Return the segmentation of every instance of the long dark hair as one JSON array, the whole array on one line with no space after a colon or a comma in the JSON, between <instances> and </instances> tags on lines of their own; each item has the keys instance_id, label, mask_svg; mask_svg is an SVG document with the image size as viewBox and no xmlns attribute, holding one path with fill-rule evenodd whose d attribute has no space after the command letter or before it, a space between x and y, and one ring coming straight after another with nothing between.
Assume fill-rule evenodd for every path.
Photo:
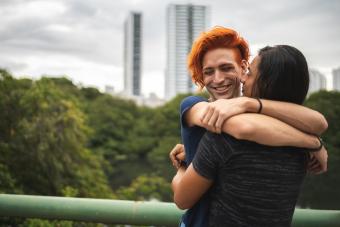
<instances>
[{"instance_id":1,"label":"long dark hair","mask_svg":"<svg viewBox=\"0 0 340 227\"><path fill-rule=\"evenodd\" d=\"M309 75L307 62L303 54L297 49L291 46L285 45L279 45L272 47L268 46L263 48L259 51L260 61L258 68L258 76L252 93L257 97L267 99L290 102L298 104L302 104L307 94L309 86Z\"/></svg>"}]
</instances>

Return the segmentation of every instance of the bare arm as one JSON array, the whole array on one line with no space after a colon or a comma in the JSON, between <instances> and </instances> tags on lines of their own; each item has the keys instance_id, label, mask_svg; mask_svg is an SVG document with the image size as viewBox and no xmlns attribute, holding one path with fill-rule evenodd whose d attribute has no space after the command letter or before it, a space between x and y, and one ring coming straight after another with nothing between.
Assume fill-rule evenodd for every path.
<instances>
[{"instance_id":1,"label":"bare arm","mask_svg":"<svg viewBox=\"0 0 340 227\"><path fill-rule=\"evenodd\" d=\"M275 146L292 146L310 148L316 148L320 145L318 139L314 136L304 133L285 123L271 117L263 115L246 113L248 114L239 114L225 120L221 130L239 139L243 139L253 141L261 144ZM210 103L200 102L193 106L185 115L186 122L190 126L197 125L205 128L210 131L217 132L221 132L212 124L206 124L201 120L203 115L208 112L207 108L211 107ZM220 102L227 108L232 109L231 111L239 112L238 107L233 106L231 102ZM213 122L218 118L217 114ZM231 103L230 108L226 105ZM228 99L223 101L229 101Z\"/></svg>"},{"instance_id":2,"label":"bare arm","mask_svg":"<svg viewBox=\"0 0 340 227\"><path fill-rule=\"evenodd\" d=\"M261 113L272 117L282 121L304 132L317 135L321 135L328 127L328 123L322 114L316 111L301 105L285 102L274 101L261 99L263 105ZM247 100L245 102L247 112L258 112L259 104L257 100L252 98L246 98Z\"/></svg>"},{"instance_id":3,"label":"bare arm","mask_svg":"<svg viewBox=\"0 0 340 227\"><path fill-rule=\"evenodd\" d=\"M289 125L283 122L271 117L265 115L250 113L236 115L226 120L223 125L222 131L231 135L238 139L243 139L253 141L262 144L272 146L290 146L308 148L314 149L319 147L320 145L318 138L312 135L304 133Z\"/></svg>"},{"instance_id":4,"label":"bare arm","mask_svg":"<svg viewBox=\"0 0 340 227\"><path fill-rule=\"evenodd\" d=\"M207 179L199 175L193 167L191 163L188 168L180 167L177 172L172 181L172 189L174 193L174 201L177 206L181 209L187 209L192 207L210 187L212 185L213 181Z\"/></svg>"}]
</instances>

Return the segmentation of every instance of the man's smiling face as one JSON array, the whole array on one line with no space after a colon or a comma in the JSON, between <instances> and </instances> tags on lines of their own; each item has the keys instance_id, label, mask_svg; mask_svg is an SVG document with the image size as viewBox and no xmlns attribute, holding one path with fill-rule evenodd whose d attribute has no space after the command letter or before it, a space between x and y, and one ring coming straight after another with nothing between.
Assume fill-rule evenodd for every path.
<instances>
[{"instance_id":1,"label":"man's smiling face","mask_svg":"<svg viewBox=\"0 0 340 227\"><path fill-rule=\"evenodd\" d=\"M238 50L234 48L219 48L208 51L204 56L202 64L203 68L203 80L206 88L210 94L212 100L222 99L222 98L226 99L236 97L240 95L240 79L243 72L242 64L240 58Z\"/></svg>"}]
</instances>

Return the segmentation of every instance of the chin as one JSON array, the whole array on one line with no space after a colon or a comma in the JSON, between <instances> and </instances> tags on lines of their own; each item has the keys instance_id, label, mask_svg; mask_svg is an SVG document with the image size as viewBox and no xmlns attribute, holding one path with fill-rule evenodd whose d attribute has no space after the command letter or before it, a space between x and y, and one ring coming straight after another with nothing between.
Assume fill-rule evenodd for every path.
<instances>
[{"instance_id":1,"label":"chin","mask_svg":"<svg viewBox=\"0 0 340 227\"><path fill-rule=\"evenodd\" d=\"M232 94L227 94L223 95L216 95L214 96L216 100L219 99L228 99L233 98Z\"/></svg>"}]
</instances>

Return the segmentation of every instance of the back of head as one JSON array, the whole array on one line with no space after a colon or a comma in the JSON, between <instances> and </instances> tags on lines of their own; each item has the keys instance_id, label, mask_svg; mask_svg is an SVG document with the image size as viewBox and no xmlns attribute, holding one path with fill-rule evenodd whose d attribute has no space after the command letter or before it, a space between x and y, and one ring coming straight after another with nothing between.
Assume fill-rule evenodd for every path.
<instances>
[{"instance_id":1,"label":"back of head","mask_svg":"<svg viewBox=\"0 0 340 227\"><path fill-rule=\"evenodd\" d=\"M239 62L240 61L244 60L248 61L249 57L249 47L246 41L234 30L222 27L218 26L220 27L215 27L207 32L203 32L196 40L193 45L188 57L188 67L192 77L193 81L202 88L204 87L202 68L202 63L204 55L209 51L214 49L221 48L234 48L239 50L240 56Z\"/></svg>"},{"instance_id":2,"label":"back of head","mask_svg":"<svg viewBox=\"0 0 340 227\"><path fill-rule=\"evenodd\" d=\"M259 51L260 61L258 68L258 77L257 79L254 93L256 97L267 99L290 102L298 104L302 104L307 94L309 86L309 75L307 62L303 54L297 49L291 46L285 45L276 45L278 46L271 47L267 46Z\"/></svg>"}]
</instances>

